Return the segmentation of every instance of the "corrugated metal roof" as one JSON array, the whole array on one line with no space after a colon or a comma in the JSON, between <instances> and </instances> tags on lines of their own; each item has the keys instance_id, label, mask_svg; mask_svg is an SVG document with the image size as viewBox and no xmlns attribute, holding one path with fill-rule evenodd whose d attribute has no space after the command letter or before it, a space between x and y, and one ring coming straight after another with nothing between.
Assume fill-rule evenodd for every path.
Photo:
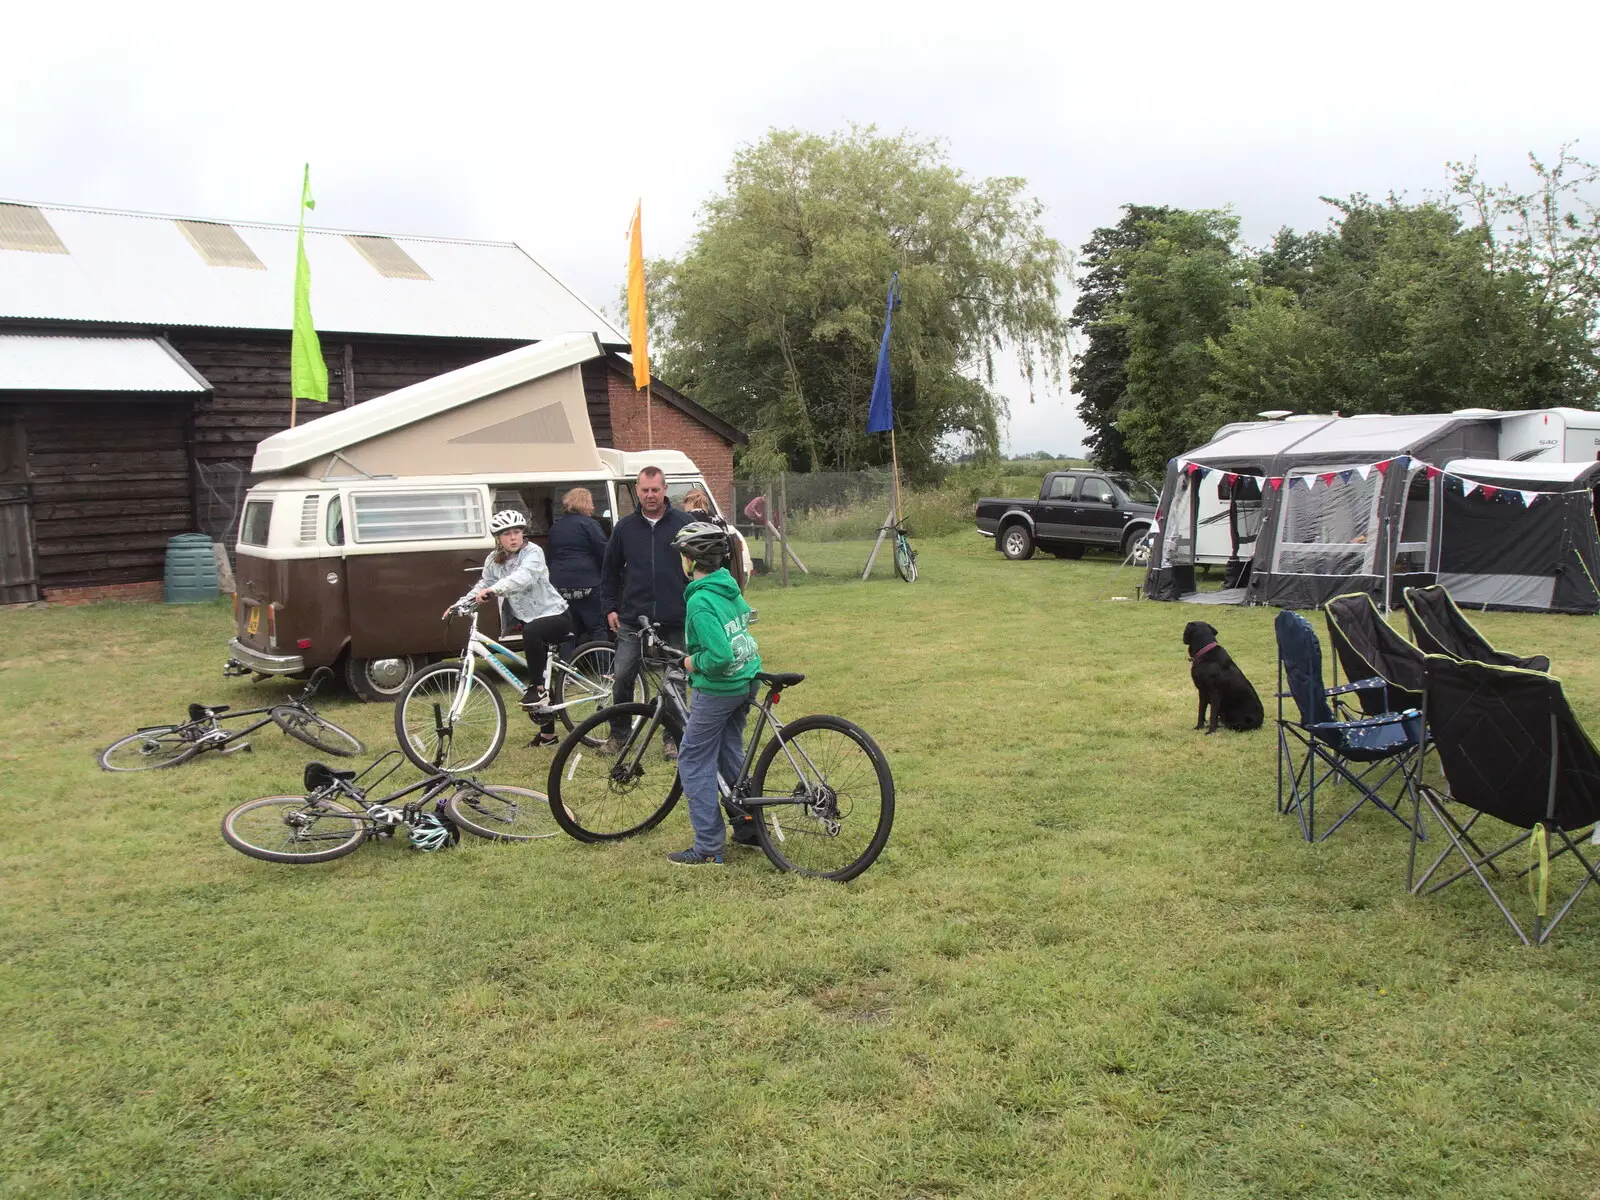
<instances>
[{"instance_id":1,"label":"corrugated metal roof","mask_svg":"<svg viewBox=\"0 0 1600 1200\"><path fill-rule=\"evenodd\" d=\"M29 335L0 333L0 391L162 392L203 394L211 390L203 378L160 338Z\"/></svg>"},{"instance_id":2,"label":"corrugated metal roof","mask_svg":"<svg viewBox=\"0 0 1600 1200\"><path fill-rule=\"evenodd\" d=\"M258 474L280 471L346 448L467 403L601 356L604 352L593 333L571 335L520 348L408 386L356 406L310 420L305 424L270 435L258 444L251 469Z\"/></svg>"},{"instance_id":3,"label":"corrugated metal roof","mask_svg":"<svg viewBox=\"0 0 1600 1200\"><path fill-rule=\"evenodd\" d=\"M208 265L176 222L196 219L37 204L68 252L50 254L0 250L0 318L86 321L163 326L286 330L291 327L296 227L229 222L266 270ZM593 332L606 344L627 344L626 336L513 243L385 235L370 231L307 229L306 245L312 272L312 306L317 328L325 332L539 340L574 332ZM386 278L346 238L350 234L392 238L430 279Z\"/></svg>"}]
</instances>

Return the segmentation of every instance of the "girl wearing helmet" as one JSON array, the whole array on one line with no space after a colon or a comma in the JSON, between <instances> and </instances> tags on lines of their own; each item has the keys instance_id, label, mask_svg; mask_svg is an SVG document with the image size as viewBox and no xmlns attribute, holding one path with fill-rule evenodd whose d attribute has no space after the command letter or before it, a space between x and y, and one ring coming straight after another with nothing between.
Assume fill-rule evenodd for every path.
<instances>
[{"instance_id":1,"label":"girl wearing helmet","mask_svg":"<svg viewBox=\"0 0 1600 1200\"><path fill-rule=\"evenodd\" d=\"M736 779L743 764L743 734L761 664L756 642L748 630L751 610L726 566L733 549L725 527L708 521L694 521L679 530L672 543L692 568L693 577L685 592L685 637L688 654L681 665L689 672L693 696L679 750L678 771L694 831L693 846L667 856L679 865L721 864L727 836L717 778ZM758 842L752 820L735 829L734 840L745 845Z\"/></svg>"},{"instance_id":2,"label":"girl wearing helmet","mask_svg":"<svg viewBox=\"0 0 1600 1200\"><path fill-rule=\"evenodd\" d=\"M725 565L743 591L754 568L745 538L731 525L715 512L708 492L697 485L686 492L679 506L695 520L708 522L720 526L729 538L732 549Z\"/></svg>"},{"instance_id":3,"label":"girl wearing helmet","mask_svg":"<svg viewBox=\"0 0 1600 1200\"><path fill-rule=\"evenodd\" d=\"M545 707L546 697L544 683L550 648L573 633L567 603L551 584L542 548L527 539L527 521L521 512L507 509L495 513L489 525L497 546L485 559L481 578L458 603L499 601L502 635L521 631L531 681L520 702L539 727L539 733L529 745L546 746L558 743L553 717Z\"/></svg>"}]
</instances>

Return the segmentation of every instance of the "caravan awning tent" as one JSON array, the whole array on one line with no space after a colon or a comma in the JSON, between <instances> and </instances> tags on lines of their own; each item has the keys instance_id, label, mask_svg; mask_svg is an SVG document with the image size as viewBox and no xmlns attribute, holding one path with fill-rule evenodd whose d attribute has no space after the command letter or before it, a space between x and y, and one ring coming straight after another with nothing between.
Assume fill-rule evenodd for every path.
<instances>
[{"instance_id":1,"label":"caravan awning tent","mask_svg":"<svg viewBox=\"0 0 1600 1200\"><path fill-rule=\"evenodd\" d=\"M1599 556L1591 504L1583 511L1583 481L1540 478L1538 487L1486 490L1447 463L1491 459L1498 449L1497 421L1472 414L1302 418L1227 428L1215 441L1170 462L1159 517L1161 527L1146 580L1148 596L1175 600L1195 590L1196 543L1223 519L1234 532L1235 576L1245 576L1243 602L1309 609L1352 590L1394 599L1401 587L1434 583L1442 573L1484 578L1473 602L1509 607L1591 612L1600 609L1600 593L1587 583ZM1506 538L1521 539L1529 554L1514 562L1507 558ZM1474 507L1496 501L1508 507L1491 522ZM1497 563L1520 582L1487 582ZM1522 491L1565 499L1524 504Z\"/></svg>"}]
</instances>

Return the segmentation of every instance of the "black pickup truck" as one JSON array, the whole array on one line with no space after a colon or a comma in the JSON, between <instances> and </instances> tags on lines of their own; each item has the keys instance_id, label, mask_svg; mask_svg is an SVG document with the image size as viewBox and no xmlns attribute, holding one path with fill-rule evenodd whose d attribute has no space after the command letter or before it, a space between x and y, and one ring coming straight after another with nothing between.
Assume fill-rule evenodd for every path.
<instances>
[{"instance_id":1,"label":"black pickup truck","mask_svg":"<svg viewBox=\"0 0 1600 1200\"><path fill-rule=\"evenodd\" d=\"M1087 547L1101 547L1119 551L1125 557L1134 554L1153 526L1160 497L1150 485L1132 476L1089 469L1079 469L1047 473L1037 500L982 498L976 504L976 520L979 533L995 539L997 549L1011 560L1029 559L1038 547L1063 558L1080 558Z\"/></svg>"}]
</instances>

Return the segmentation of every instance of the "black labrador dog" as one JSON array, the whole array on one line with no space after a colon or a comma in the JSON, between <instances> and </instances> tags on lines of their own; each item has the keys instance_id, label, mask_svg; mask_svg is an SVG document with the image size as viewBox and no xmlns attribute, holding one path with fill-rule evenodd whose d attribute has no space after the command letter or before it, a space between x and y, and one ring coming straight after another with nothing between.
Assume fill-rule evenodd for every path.
<instances>
[{"instance_id":1,"label":"black labrador dog","mask_svg":"<svg viewBox=\"0 0 1600 1200\"><path fill-rule=\"evenodd\" d=\"M1193 621L1184 626L1183 637L1191 662L1191 677L1199 696L1199 713L1195 730L1205 726L1208 705L1210 709L1210 724L1207 734L1215 733L1220 722L1231 730L1241 732L1261 728L1264 717L1263 706L1254 688L1227 651L1217 643L1217 630L1208 623Z\"/></svg>"}]
</instances>

